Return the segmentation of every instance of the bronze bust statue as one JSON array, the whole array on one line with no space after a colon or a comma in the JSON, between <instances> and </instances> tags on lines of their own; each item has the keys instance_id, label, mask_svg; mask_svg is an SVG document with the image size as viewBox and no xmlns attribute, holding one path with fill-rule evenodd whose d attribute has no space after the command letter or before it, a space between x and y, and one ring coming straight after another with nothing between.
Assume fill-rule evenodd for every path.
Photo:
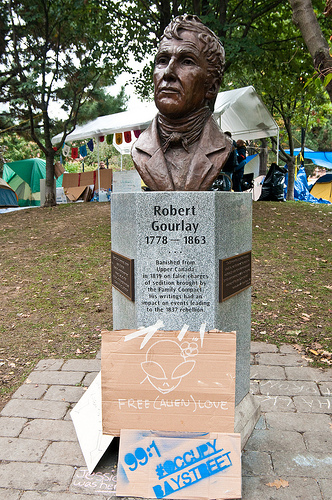
<instances>
[{"instance_id":1,"label":"bronze bust statue","mask_svg":"<svg viewBox=\"0 0 332 500\"><path fill-rule=\"evenodd\" d=\"M225 136L216 123L212 115L214 105L221 83L224 66L224 50L217 36L203 24L197 16L185 15L176 18L166 27L157 52L153 77L154 81L154 99L159 112L147 130L142 133L132 147L132 157L136 168L144 182L153 191L201 191L208 190L220 172L232 148L232 142Z\"/></svg>"}]
</instances>

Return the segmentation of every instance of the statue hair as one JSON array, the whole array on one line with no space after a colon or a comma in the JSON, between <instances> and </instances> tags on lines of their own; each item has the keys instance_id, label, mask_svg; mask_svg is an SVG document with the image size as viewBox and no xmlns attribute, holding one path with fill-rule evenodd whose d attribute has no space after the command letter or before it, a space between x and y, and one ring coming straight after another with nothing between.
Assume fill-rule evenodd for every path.
<instances>
[{"instance_id":1,"label":"statue hair","mask_svg":"<svg viewBox=\"0 0 332 500\"><path fill-rule=\"evenodd\" d=\"M161 39L165 38L169 39L174 38L181 41L181 31L190 31L196 33L203 46L203 53L205 56L208 63L208 71L207 78L211 79L215 78L219 84L220 87L223 75L225 63L225 52L221 42L214 32L209 29L196 15L188 15L186 14L175 17L165 29Z\"/></svg>"}]
</instances>

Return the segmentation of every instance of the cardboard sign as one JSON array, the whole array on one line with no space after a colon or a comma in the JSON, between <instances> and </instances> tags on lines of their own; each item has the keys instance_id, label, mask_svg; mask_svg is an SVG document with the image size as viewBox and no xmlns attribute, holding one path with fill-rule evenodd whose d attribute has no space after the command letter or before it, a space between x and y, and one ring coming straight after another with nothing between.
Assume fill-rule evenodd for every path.
<instances>
[{"instance_id":1,"label":"cardboard sign","mask_svg":"<svg viewBox=\"0 0 332 500\"><path fill-rule=\"evenodd\" d=\"M158 331L152 336L148 334L142 342L142 337L137 337L134 330L111 331L102 331L102 414L104 434L119 436L121 429L140 429L185 432L234 432L235 372L236 346L236 333L212 332L186 332L184 336L175 331L168 332Z\"/></svg>"},{"instance_id":2,"label":"cardboard sign","mask_svg":"<svg viewBox=\"0 0 332 500\"><path fill-rule=\"evenodd\" d=\"M111 189L112 185L112 169L101 169L98 175L98 170L76 173L64 173L63 176L62 186L65 188L84 186L90 185L94 185L96 190L99 189L98 176L100 177L100 187L106 189Z\"/></svg>"},{"instance_id":3,"label":"cardboard sign","mask_svg":"<svg viewBox=\"0 0 332 500\"><path fill-rule=\"evenodd\" d=\"M166 437L157 432L126 430L121 431L116 492L117 496L125 496L151 498L200 499L230 499L241 498L241 444L240 434L221 434L213 433L188 437L186 436Z\"/></svg>"}]
</instances>

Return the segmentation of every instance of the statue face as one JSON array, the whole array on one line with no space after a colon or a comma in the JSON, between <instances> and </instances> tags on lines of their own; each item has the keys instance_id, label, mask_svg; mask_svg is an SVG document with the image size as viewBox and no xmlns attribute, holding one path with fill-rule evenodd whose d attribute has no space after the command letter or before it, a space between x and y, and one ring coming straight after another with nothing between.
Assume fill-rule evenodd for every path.
<instances>
[{"instance_id":1,"label":"statue face","mask_svg":"<svg viewBox=\"0 0 332 500\"><path fill-rule=\"evenodd\" d=\"M199 109L204 106L209 95L211 85L207 85L207 62L202 52L202 45L195 33L188 31L181 31L181 40L163 38L158 49L153 77L154 81L154 94L156 106L162 114L170 118L175 118L184 117L190 113Z\"/></svg>"}]
</instances>

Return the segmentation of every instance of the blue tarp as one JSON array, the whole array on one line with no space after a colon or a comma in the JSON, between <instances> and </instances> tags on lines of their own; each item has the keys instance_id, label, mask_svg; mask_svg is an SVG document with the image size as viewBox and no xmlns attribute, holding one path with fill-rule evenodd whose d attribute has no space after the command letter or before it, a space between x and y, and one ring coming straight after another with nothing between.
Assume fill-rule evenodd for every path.
<instances>
[{"instance_id":1,"label":"blue tarp","mask_svg":"<svg viewBox=\"0 0 332 500\"><path fill-rule=\"evenodd\" d=\"M327 169L332 169L332 152L315 152L310 149L306 148L304 148L304 158L309 159L315 164L323 167ZM301 149L297 147L294 151L294 155L296 156L300 153ZM290 150L284 150L289 154Z\"/></svg>"},{"instance_id":2,"label":"blue tarp","mask_svg":"<svg viewBox=\"0 0 332 500\"><path fill-rule=\"evenodd\" d=\"M298 171L296 179L294 185L294 200L310 202L311 203L315 203L330 204L330 202L321 198L319 199L310 194L308 185L307 178L304 167L301 167ZM286 174L285 182L287 187L288 174ZM286 186L284 193L286 198L287 188Z\"/></svg>"}]
</instances>

